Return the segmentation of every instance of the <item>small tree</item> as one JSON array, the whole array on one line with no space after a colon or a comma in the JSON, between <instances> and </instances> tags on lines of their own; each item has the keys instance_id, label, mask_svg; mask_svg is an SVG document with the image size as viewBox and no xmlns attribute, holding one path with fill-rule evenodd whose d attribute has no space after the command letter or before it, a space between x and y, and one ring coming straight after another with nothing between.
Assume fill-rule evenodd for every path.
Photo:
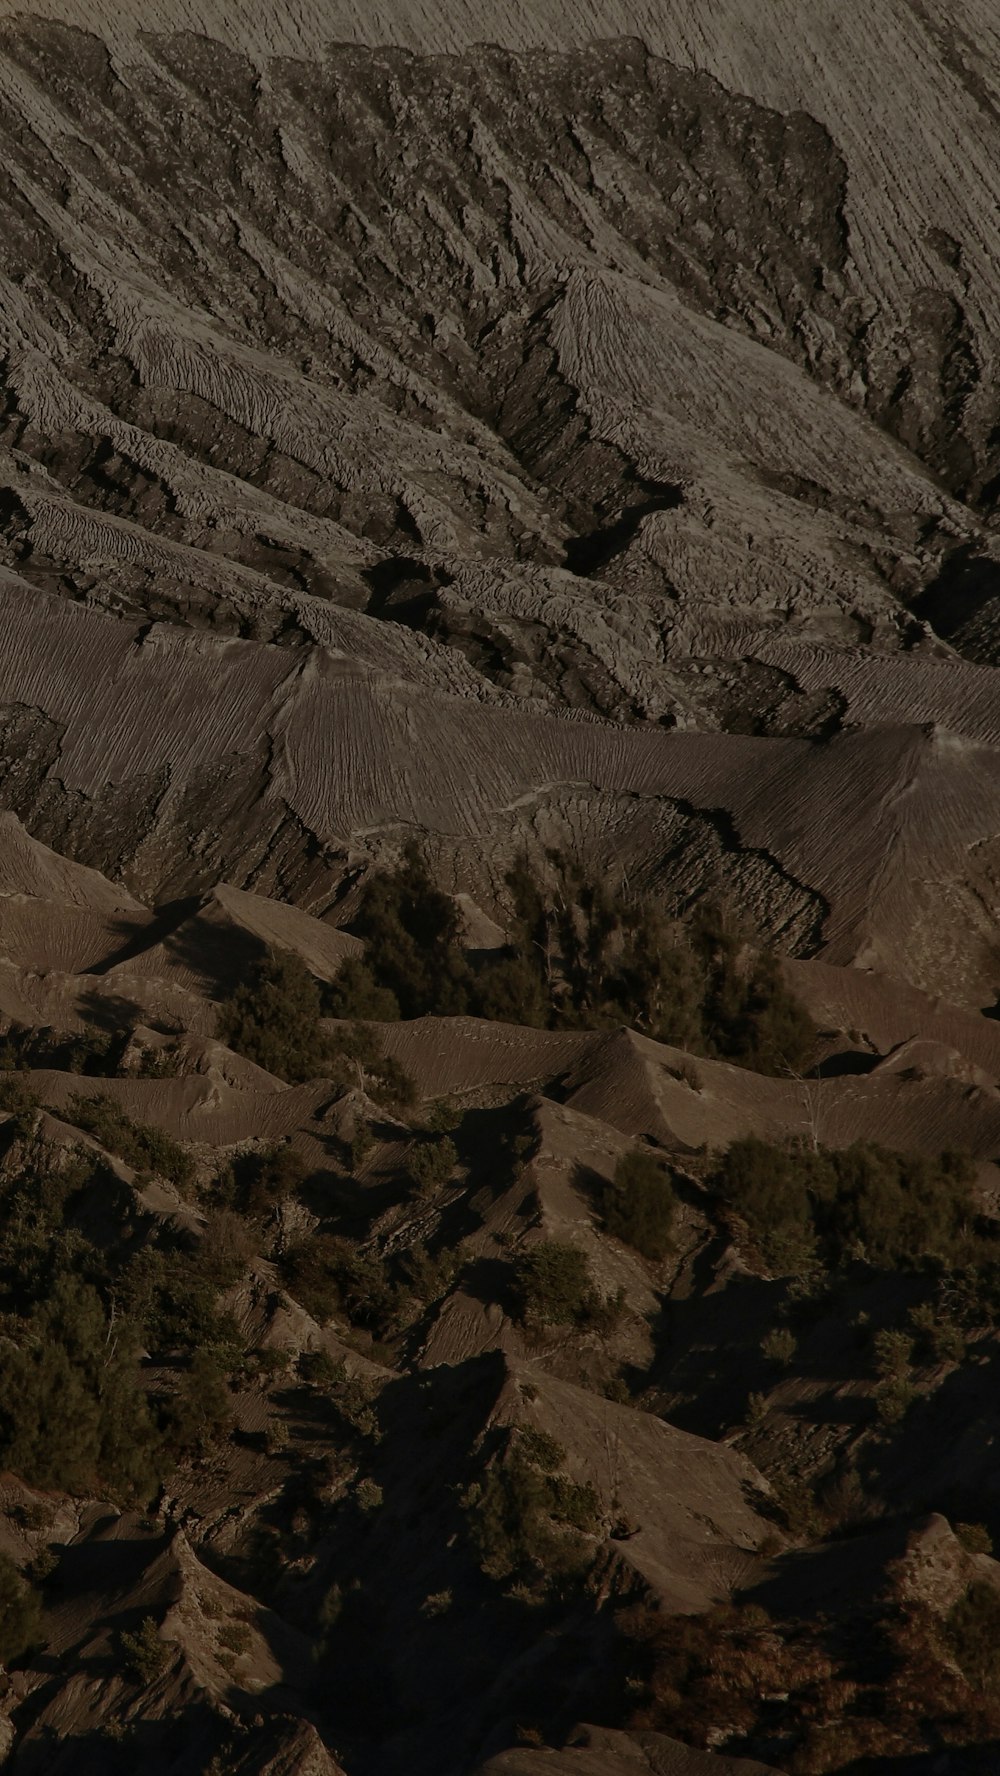
<instances>
[{"instance_id":1,"label":"small tree","mask_svg":"<svg viewBox=\"0 0 1000 1776\"><path fill-rule=\"evenodd\" d=\"M591 1280L588 1261L584 1253L574 1246L554 1241L545 1241L533 1246L520 1257L515 1268L515 1284L523 1320L543 1325L570 1325L584 1322L599 1304Z\"/></svg>"},{"instance_id":2,"label":"small tree","mask_svg":"<svg viewBox=\"0 0 1000 1776\"><path fill-rule=\"evenodd\" d=\"M604 1190L602 1203L604 1224L607 1231L652 1261L659 1261L667 1257L671 1249L671 1233L676 1203L675 1195L664 1163L648 1150L634 1147L617 1161L611 1184Z\"/></svg>"},{"instance_id":3,"label":"small tree","mask_svg":"<svg viewBox=\"0 0 1000 1776\"><path fill-rule=\"evenodd\" d=\"M38 1598L32 1587L22 1576L8 1556L0 1554L0 1662L7 1667L32 1647L38 1645L41 1638L41 1618Z\"/></svg>"},{"instance_id":4,"label":"small tree","mask_svg":"<svg viewBox=\"0 0 1000 1776\"><path fill-rule=\"evenodd\" d=\"M457 1152L454 1144L448 1136L415 1142L408 1152L406 1163L409 1180L416 1193L423 1197L432 1197L450 1177L457 1163Z\"/></svg>"},{"instance_id":5,"label":"small tree","mask_svg":"<svg viewBox=\"0 0 1000 1776\"><path fill-rule=\"evenodd\" d=\"M153 1682L165 1668L170 1658L169 1646L161 1639L155 1619L151 1616L146 1616L135 1632L122 1631L118 1638L125 1668L128 1675L133 1681L145 1686Z\"/></svg>"},{"instance_id":6,"label":"small tree","mask_svg":"<svg viewBox=\"0 0 1000 1776\"><path fill-rule=\"evenodd\" d=\"M320 1026L321 1006L319 988L301 960L291 953L275 951L263 958L246 982L219 1008L218 1031L222 1040L266 1071L295 1084L323 1073L328 1057L327 1045Z\"/></svg>"}]
</instances>

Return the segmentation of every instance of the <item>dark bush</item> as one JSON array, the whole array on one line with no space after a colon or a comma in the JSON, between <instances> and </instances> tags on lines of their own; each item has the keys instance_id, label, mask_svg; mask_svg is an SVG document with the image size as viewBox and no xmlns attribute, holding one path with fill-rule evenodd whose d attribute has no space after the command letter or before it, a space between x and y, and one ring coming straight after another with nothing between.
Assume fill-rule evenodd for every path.
<instances>
[{"instance_id":1,"label":"dark bush","mask_svg":"<svg viewBox=\"0 0 1000 1776\"><path fill-rule=\"evenodd\" d=\"M319 988L299 958L287 952L272 952L260 961L249 977L219 1009L218 1032L221 1040L268 1072L293 1084L324 1075L328 1062L328 1045L320 1024L322 1012Z\"/></svg>"},{"instance_id":2,"label":"dark bush","mask_svg":"<svg viewBox=\"0 0 1000 1776\"><path fill-rule=\"evenodd\" d=\"M405 1106L415 1101L415 1087L397 1063L383 1054L374 1032L362 1023L324 1031L321 1022L322 1005L318 986L298 957L279 951L266 956L230 999L220 1007L218 1025L220 1037L234 1049L275 1076L294 1084L321 1077L360 1087L380 1102Z\"/></svg>"},{"instance_id":3,"label":"dark bush","mask_svg":"<svg viewBox=\"0 0 1000 1776\"><path fill-rule=\"evenodd\" d=\"M651 1261L662 1261L671 1251L671 1236L676 1200L668 1171L663 1161L647 1149L634 1148L620 1158L616 1165L612 1180L602 1193L602 1213L606 1231L630 1246Z\"/></svg>"},{"instance_id":4,"label":"dark bush","mask_svg":"<svg viewBox=\"0 0 1000 1776\"><path fill-rule=\"evenodd\" d=\"M420 1197L431 1197L446 1183L453 1173L457 1164L458 1155L453 1141L446 1135L436 1138L424 1138L414 1142L406 1154L406 1171L411 1187Z\"/></svg>"},{"instance_id":5,"label":"dark bush","mask_svg":"<svg viewBox=\"0 0 1000 1776\"><path fill-rule=\"evenodd\" d=\"M394 1334L405 1311L405 1293L391 1280L384 1262L372 1253L364 1253L342 1238L329 1234L316 1234L291 1249L283 1263L289 1291L317 1321L324 1323L340 1312L354 1324L383 1337Z\"/></svg>"},{"instance_id":6,"label":"dark bush","mask_svg":"<svg viewBox=\"0 0 1000 1776\"><path fill-rule=\"evenodd\" d=\"M194 1162L187 1151L158 1128L133 1122L109 1096L101 1094L94 1097L75 1095L70 1100L66 1110L67 1119L92 1136L110 1152L122 1159L141 1175L163 1177L181 1188L189 1184L194 1176Z\"/></svg>"},{"instance_id":7,"label":"dark bush","mask_svg":"<svg viewBox=\"0 0 1000 1776\"><path fill-rule=\"evenodd\" d=\"M602 1299L594 1288L586 1255L576 1247L556 1241L542 1241L520 1254L514 1268L514 1289L521 1317L526 1324L538 1326L591 1325L602 1331L610 1330L620 1314L623 1304L620 1296L607 1300Z\"/></svg>"},{"instance_id":8,"label":"dark bush","mask_svg":"<svg viewBox=\"0 0 1000 1776\"><path fill-rule=\"evenodd\" d=\"M565 1451L544 1433L515 1433L503 1454L490 1465L483 1479L469 1487L462 1501L468 1514L468 1532L483 1572L492 1579L519 1584L542 1596L550 1587L580 1578L593 1557L593 1545L587 1538L598 1534L601 1515L600 1500L591 1485L575 1483L558 1471L565 1459Z\"/></svg>"},{"instance_id":9,"label":"dark bush","mask_svg":"<svg viewBox=\"0 0 1000 1776\"><path fill-rule=\"evenodd\" d=\"M24 1323L20 1343L8 1348L0 1373L0 1462L33 1484L87 1492L101 1481L123 1495L148 1498L156 1483L158 1436L140 1382L137 1362L129 1342L127 1324L112 1330L98 1292L75 1277L63 1275L56 1279L48 1299L38 1305Z\"/></svg>"},{"instance_id":10,"label":"dark bush","mask_svg":"<svg viewBox=\"0 0 1000 1776\"><path fill-rule=\"evenodd\" d=\"M231 1190L222 1192L240 1212L254 1217L267 1215L290 1198L298 1195L308 1176L308 1170L302 1157L290 1144L284 1143L260 1151L240 1154L231 1162Z\"/></svg>"},{"instance_id":11,"label":"dark bush","mask_svg":"<svg viewBox=\"0 0 1000 1776\"><path fill-rule=\"evenodd\" d=\"M377 872L368 883L354 930L368 941L366 957L345 963L329 995L329 1009L342 1018L469 1014L536 1026L596 1028L624 1022L661 1041L775 1073L803 1067L816 1038L811 1022L785 985L777 960L748 943L737 926L714 907L704 908L684 927L649 899L632 901L590 880L580 867L552 855L550 886L542 888L522 858L505 878L513 907L507 948L478 958L464 954L456 903L437 889L418 850L411 846L397 872Z\"/></svg>"},{"instance_id":12,"label":"dark bush","mask_svg":"<svg viewBox=\"0 0 1000 1776\"><path fill-rule=\"evenodd\" d=\"M29 1650L39 1645L42 1639L40 1606L37 1594L7 1555L0 1553L0 1663L7 1668Z\"/></svg>"},{"instance_id":13,"label":"dark bush","mask_svg":"<svg viewBox=\"0 0 1000 1776\"><path fill-rule=\"evenodd\" d=\"M128 1676L135 1682L144 1686L153 1682L165 1668L170 1658L170 1648L160 1637L154 1617L146 1616L135 1632L122 1631L119 1636L119 1642L123 1665Z\"/></svg>"},{"instance_id":14,"label":"dark bush","mask_svg":"<svg viewBox=\"0 0 1000 1776\"><path fill-rule=\"evenodd\" d=\"M390 994L403 1018L418 1017L431 1007L441 1015L462 1014L469 1007L469 971L460 945L461 923L454 899L436 889L416 845L410 845L397 872L377 872L368 883L355 929L367 942L365 965L349 967L345 986L343 972L334 988L332 1004L342 1008L334 1014L353 1018L373 1014L358 1008L371 1003L375 991Z\"/></svg>"},{"instance_id":15,"label":"dark bush","mask_svg":"<svg viewBox=\"0 0 1000 1776\"><path fill-rule=\"evenodd\" d=\"M227 1381L226 1365L218 1353L209 1349L195 1352L177 1390L171 1397L166 1409L165 1436L168 1448L174 1457L205 1454L216 1440L228 1434L233 1420L232 1396Z\"/></svg>"},{"instance_id":16,"label":"dark bush","mask_svg":"<svg viewBox=\"0 0 1000 1776\"><path fill-rule=\"evenodd\" d=\"M881 1270L910 1270L933 1260L948 1261L963 1253L975 1218L971 1189L975 1173L973 1163L963 1156L945 1153L936 1159L890 1151L869 1143L836 1150L791 1144L776 1146L751 1136L730 1146L713 1177L717 1189L744 1219L764 1263L773 1270L802 1270L818 1258L833 1268L855 1258Z\"/></svg>"},{"instance_id":17,"label":"dark bush","mask_svg":"<svg viewBox=\"0 0 1000 1776\"><path fill-rule=\"evenodd\" d=\"M980 1690L993 1690L1000 1682L1000 1592L988 1581L978 1580L973 1582L952 1607L945 1620L944 1630L946 1642L965 1676Z\"/></svg>"}]
</instances>

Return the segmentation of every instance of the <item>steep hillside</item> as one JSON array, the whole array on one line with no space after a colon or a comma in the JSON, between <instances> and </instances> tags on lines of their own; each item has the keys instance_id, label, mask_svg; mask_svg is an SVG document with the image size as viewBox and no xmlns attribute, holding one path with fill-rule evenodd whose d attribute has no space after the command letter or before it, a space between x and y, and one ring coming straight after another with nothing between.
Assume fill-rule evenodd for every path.
<instances>
[{"instance_id":1,"label":"steep hillside","mask_svg":"<svg viewBox=\"0 0 1000 1776\"><path fill-rule=\"evenodd\" d=\"M999 27L985 0L714 3L277 0L0 0L0 1762L19 1776L625 1776L959 1776L996 1768L1000 1719L996 1370L1000 1359L1000 611Z\"/></svg>"}]
</instances>

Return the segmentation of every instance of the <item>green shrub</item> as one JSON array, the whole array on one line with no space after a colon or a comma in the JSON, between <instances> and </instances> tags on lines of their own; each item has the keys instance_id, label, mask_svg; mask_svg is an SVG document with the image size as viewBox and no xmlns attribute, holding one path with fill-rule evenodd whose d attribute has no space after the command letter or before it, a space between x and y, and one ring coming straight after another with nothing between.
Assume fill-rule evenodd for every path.
<instances>
[{"instance_id":1,"label":"green shrub","mask_svg":"<svg viewBox=\"0 0 1000 1776\"><path fill-rule=\"evenodd\" d=\"M951 1312L930 1302L923 1302L911 1309L909 1317L922 1355L935 1362L961 1362L966 1353L967 1341L963 1329Z\"/></svg>"},{"instance_id":2,"label":"green shrub","mask_svg":"<svg viewBox=\"0 0 1000 1776\"><path fill-rule=\"evenodd\" d=\"M253 1642L251 1630L245 1622L229 1622L218 1631L218 1644L233 1653L244 1657L250 1652Z\"/></svg>"},{"instance_id":3,"label":"green shrub","mask_svg":"<svg viewBox=\"0 0 1000 1776\"><path fill-rule=\"evenodd\" d=\"M966 1677L980 1690L995 1690L1000 1684L1000 1592L988 1581L978 1580L973 1582L952 1607L945 1620L944 1637L949 1648Z\"/></svg>"},{"instance_id":4,"label":"green shrub","mask_svg":"<svg viewBox=\"0 0 1000 1776\"><path fill-rule=\"evenodd\" d=\"M318 986L298 956L285 952L273 952L261 960L248 978L219 1009L217 1028L220 1039L269 1073L295 1084L325 1074L329 1049L320 1025L322 1010Z\"/></svg>"},{"instance_id":5,"label":"green shrub","mask_svg":"<svg viewBox=\"0 0 1000 1776\"><path fill-rule=\"evenodd\" d=\"M461 921L454 899L435 888L416 844L409 846L396 872L377 872L369 879L354 930L367 942L365 962L346 965L332 988L330 1007L334 1016L354 1018L380 1015L365 1007L393 1004L404 1018L419 1017L431 1009L439 1015L459 1015L469 1008L469 969L460 946Z\"/></svg>"},{"instance_id":6,"label":"green shrub","mask_svg":"<svg viewBox=\"0 0 1000 1776\"><path fill-rule=\"evenodd\" d=\"M838 1150L807 1148L800 1144L772 1145L753 1136L734 1143L718 1164L713 1180L715 1187L746 1222L759 1254L768 1269L785 1272L806 1269L819 1259L834 1267L854 1259L884 1270L907 1270L963 1252L975 1214L971 1191L975 1170L970 1160L948 1152L935 1159L890 1151L869 1143Z\"/></svg>"},{"instance_id":7,"label":"green shrub","mask_svg":"<svg viewBox=\"0 0 1000 1776\"><path fill-rule=\"evenodd\" d=\"M554 1241L545 1241L532 1246L520 1256L515 1266L515 1290L522 1319L527 1323L545 1326L576 1325L585 1323L600 1305L593 1286L588 1262L584 1253L574 1246Z\"/></svg>"},{"instance_id":8,"label":"green shrub","mask_svg":"<svg viewBox=\"0 0 1000 1776\"><path fill-rule=\"evenodd\" d=\"M148 1499L156 1484L158 1437L141 1384L127 1325L120 1325L114 1339L98 1292L77 1278L65 1274L55 1279L48 1299L37 1306L23 1324L21 1344L8 1348L0 1372L0 1461L34 1485L60 1487L73 1491L91 1491L101 1481L125 1495Z\"/></svg>"},{"instance_id":9,"label":"green shrub","mask_svg":"<svg viewBox=\"0 0 1000 1776\"><path fill-rule=\"evenodd\" d=\"M71 1122L89 1134L141 1174L163 1177L181 1189L190 1183L194 1176L194 1163L189 1152L159 1129L131 1121L114 1100L102 1093L94 1097L75 1095L70 1099L65 1114Z\"/></svg>"},{"instance_id":10,"label":"green shrub","mask_svg":"<svg viewBox=\"0 0 1000 1776\"><path fill-rule=\"evenodd\" d=\"M344 1428L371 1442L381 1441L381 1433L374 1405L378 1389L361 1376L349 1376L344 1363L335 1361L326 1351L304 1352L299 1360L299 1373L308 1384L323 1390Z\"/></svg>"},{"instance_id":11,"label":"green shrub","mask_svg":"<svg viewBox=\"0 0 1000 1776\"><path fill-rule=\"evenodd\" d=\"M215 1209L207 1216L203 1225L194 1264L197 1273L215 1290L228 1290L243 1276L258 1254L258 1239L255 1229L237 1213L226 1209Z\"/></svg>"},{"instance_id":12,"label":"green shrub","mask_svg":"<svg viewBox=\"0 0 1000 1776\"><path fill-rule=\"evenodd\" d=\"M5 1126L4 1135L24 1139L33 1131L38 1114L41 1108L41 1101L24 1080L16 1075L12 1077L0 1077L0 1110L12 1120Z\"/></svg>"},{"instance_id":13,"label":"green shrub","mask_svg":"<svg viewBox=\"0 0 1000 1776\"><path fill-rule=\"evenodd\" d=\"M671 1236L676 1200L666 1165L650 1151L635 1147L618 1160L611 1183L602 1194L603 1221L607 1232L630 1246L651 1261L662 1261L672 1250Z\"/></svg>"},{"instance_id":14,"label":"green shrub","mask_svg":"<svg viewBox=\"0 0 1000 1776\"><path fill-rule=\"evenodd\" d=\"M715 1173L714 1186L745 1220L766 1268L776 1271L803 1270L813 1261L816 1250L809 1186L813 1171L812 1155L795 1148L778 1148L752 1136L731 1145Z\"/></svg>"},{"instance_id":15,"label":"green shrub","mask_svg":"<svg viewBox=\"0 0 1000 1776\"><path fill-rule=\"evenodd\" d=\"M974 1554L993 1555L993 1544L991 1536L983 1524L955 1523L953 1527L956 1537L967 1551Z\"/></svg>"},{"instance_id":16,"label":"green shrub","mask_svg":"<svg viewBox=\"0 0 1000 1776\"><path fill-rule=\"evenodd\" d=\"M561 1460L564 1453L548 1439L541 1453L524 1432L510 1442L502 1458L494 1461L482 1480L469 1487L463 1499L470 1537L483 1573L496 1580L519 1583L542 1595L552 1584L581 1576L593 1555L590 1538L598 1533L601 1514L600 1500L590 1484L578 1484L551 1470L553 1453Z\"/></svg>"},{"instance_id":17,"label":"green shrub","mask_svg":"<svg viewBox=\"0 0 1000 1776\"><path fill-rule=\"evenodd\" d=\"M266 955L218 1012L219 1037L240 1053L275 1076L294 1084L319 1077L361 1086L380 1102L406 1104L414 1102L415 1088L398 1064L384 1055L374 1032L361 1022L334 1032L322 1029L323 1008L318 985L298 957L279 950Z\"/></svg>"},{"instance_id":18,"label":"green shrub","mask_svg":"<svg viewBox=\"0 0 1000 1776\"><path fill-rule=\"evenodd\" d=\"M298 1195L308 1176L307 1165L295 1148L286 1142L270 1146L258 1152L250 1152L239 1155L232 1161L233 1205L242 1213L254 1216L265 1216L289 1199Z\"/></svg>"},{"instance_id":19,"label":"green shrub","mask_svg":"<svg viewBox=\"0 0 1000 1776\"><path fill-rule=\"evenodd\" d=\"M93 1076L112 1076L118 1072L127 1037L124 1032L115 1037L103 1031L91 1030L68 1032L54 1029L23 1026L14 1024L0 1043L0 1069L47 1069Z\"/></svg>"},{"instance_id":20,"label":"green shrub","mask_svg":"<svg viewBox=\"0 0 1000 1776\"><path fill-rule=\"evenodd\" d=\"M346 1373L343 1363L336 1360L323 1348L317 1350L305 1351L299 1355L297 1366L300 1377L310 1385L323 1388L331 1388L339 1381L343 1379Z\"/></svg>"},{"instance_id":21,"label":"green shrub","mask_svg":"<svg viewBox=\"0 0 1000 1776\"><path fill-rule=\"evenodd\" d=\"M453 1134L462 1121L462 1111L451 1099L446 1098L436 1100L429 1106L424 1119L427 1132L434 1134Z\"/></svg>"},{"instance_id":22,"label":"green shrub","mask_svg":"<svg viewBox=\"0 0 1000 1776\"><path fill-rule=\"evenodd\" d=\"M170 1450L176 1457L204 1455L215 1441L227 1435L232 1427L233 1407L224 1364L216 1352L202 1349L194 1354L177 1390L170 1399L166 1415L165 1435Z\"/></svg>"},{"instance_id":23,"label":"green shrub","mask_svg":"<svg viewBox=\"0 0 1000 1776\"><path fill-rule=\"evenodd\" d=\"M558 1441L548 1433L531 1427L518 1427L517 1438L517 1447L531 1464L544 1473L554 1473L563 1467L566 1459L566 1451Z\"/></svg>"},{"instance_id":24,"label":"green shrub","mask_svg":"<svg viewBox=\"0 0 1000 1776\"><path fill-rule=\"evenodd\" d=\"M355 1488L355 1499L360 1509L367 1514L377 1510L383 1505L383 1492L381 1487L370 1478L365 1477L358 1482Z\"/></svg>"},{"instance_id":25,"label":"green shrub","mask_svg":"<svg viewBox=\"0 0 1000 1776\"><path fill-rule=\"evenodd\" d=\"M815 1041L814 1026L786 986L775 958L747 943L740 929L717 908L705 906L683 927L651 900L634 901L588 878L584 870L556 854L549 855L550 885L538 883L524 857L509 871L505 882L512 901L509 945L479 958L463 953L460 917L453 899L438 890L417 847L409 847L398 870L375 872L368 882L354 929L367 943L365 958L345 962L329 994L328 1008L334 1017L361 1019L466 1014L536 1026L569 1027L628 1024L661 1041L775 1073L805 1066Z\"/></svg>"},{"instance_id":26,"label":"green shrub","mask_svg":"<svg viewBox=\"0 0 1000 1776\"><path fill-rule=\"evenodd\" d=\"M458 1161L457 1151L450 1137L445 1135L434 1139L422 1139L413 1143L407 1152L406 1161L407 1176L412 1189L421 1197L432 1197L448 1180L454 1171Z\"/></svg>"},{"instance_id":27,"label":"green shrub","mask_svg":"<svg viewBox=\"0 0 1000 1776\"><path fill-rule=\"evenodd\" d=\"M918 1390L904 1373L885 1377L880 1383L875 1393L876 1416L879 1424L886 1429L894 1429L901 1423L918 1396Z\"/></svg>"},{"instance_id":28,"label":"green shrub","mask_svg":"<svg viewBox=\"0 0 1000 1776\"><path fill-rule=\"evenodd\" d=\"M404 1253L401 1260L401 1271L406 1284L422 1303L435 1302L451 1288L459 1272L461 1261L459 1254L455 1250L446 1247L436 1255L432 1255L423 1244L417 1244Z\"/></svg>"},{"instance_id":29,"label":"green shrub","mask_svg":"<svg viewBox=\"0 0 1000 1776\"><path fill-rule=\"evenodd\" d=\"M913 1353L913 1341L903 1330L884 1328L876 1333L873 1342L874 1357L876 1373L882 1380L898 1380L908 1376Z\"/></svg>"},{"instance_id":30,"label":"green shrub","mask_svg":"<svg viewBox=\"0 0 1000 1776\"><path fill-rule=\"evenodd\" d=\"M40 1606L37 1595L7 1555L0 1553L0 1663L8 1667L29 1650L39 1645L42 1639Z\"/></svg>"},{"instance_id":31,"label":"green shrub","mask_svg":"<svg viewBox=\"0 0 1000 1776\"><path fill-rule=\"evenodd\" d=\"M774 1328L761 1340L761 1352L767 1360L781 1367L787 1367L794 1359L797 1349L797 1342L794 1335L788 1327Z\"/></svg>"},{"instance_id":32,"label":"green shrub","mask_svg":"<svg viewBox=\"0 0 1000 1776\"><path fill-rule=\"evenodd\" d=\"M152 1616L146 1616L135 1632L122 1631L119 1636L119 1643L123 1664L128 1676L135 1682L144 1686L150 1684L163 1672L171 1657L169 1645L161 1639L155 1620Z\"/></svg>"},{"instance_id":33,"label":"green shrub","mask_svg":"<svg viewBox=\"0 0 1000 1776\"><path fill-rule=\"evenodd\" d=\"M328 1234L314 1234L291 1249L282 1261L289 1291L318 1322L324 1323L341 1312L354 1324L381 1336L390 1336L398 1329L406 1304L406 1294L392 1280L384 1262L373 1253L361 1252L344 1239Z\"/></svg>"},{"instance_id":34,"label":"green shrub","mask_svg":"<svg viewBox=\"0 0 1000 1776\"><path fill-rule=\"evenodd\" d=\"M354 1128L349 1147L349 1163L352 1173L357 1173L376 1144L369 1122L360 1116L355 1119Z\"/></svg>"},{"instance_id":35,"label":"green shrub","mask_svg":"<svg viewBox=\"0 0 1000 1776\"><path fill-rule=\"evenodd\" d=\"M379 984L370 964L363 958L355 956L348 958L341 966L327 993L325 1009L330 1017L349 1021L390 1022L399 1020L402 1014L398 1000L390 988Z\"/></svg>"},{"instance_id":36,"label":"green shrub","mask_svg":"<svg viewBox=\"0 0 1000 1776\"><path fill-rule=\"evenodd\" d=\"M147 1246L137 1253L120 1279L119 1296L123 1308L150 1351L162 1354L219 1348L239 1341L231 1321L219 1315L216 1304L217 1292L209 1279L213 1261L204 1262L201 1250L177 1247Z\"/></svg>"}]
</instances>

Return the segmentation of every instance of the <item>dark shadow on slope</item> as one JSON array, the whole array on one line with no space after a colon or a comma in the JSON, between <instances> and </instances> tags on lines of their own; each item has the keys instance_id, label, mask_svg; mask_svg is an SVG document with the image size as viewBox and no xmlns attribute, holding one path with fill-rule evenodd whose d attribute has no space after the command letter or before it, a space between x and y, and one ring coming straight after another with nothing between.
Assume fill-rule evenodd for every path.
<instances>
[{"instance_id":1,"label":"dark shadow on slope","mask_svg":"<svg viewBox=\"0 0 1000 1776\"><path fill-rule=\"evenodd\" d=\"M635 538L644 519L657 512L675 509L683 503L683 492L679 485L636 477L637 486L649 497L627 508L615 520L569 540L565 552L565 567L578 576L587 577L597 574Z\"/></svg>"},{"instance_id":2,"label":"dark shadow on slope","mask_svg":"<svg viewBox=\"0 0 1000 1776\"><path fill-rule=\"evenodd\" d=\"M181 924L194 916L200 903L199 897L190 897L163 905L157 909L154 920L137 930L129 920L121 920L118 925L122 940L118 948L86 972L96 976L104 976L116 967L123 967L156 945L167 941Z\"/></svg>"},{"instance_id":3,"label":"dark shadow on slope","mask_svg":"<svg viewBox=\"0 0 1000 1776\"><path fill-rule=\"evenodd\" d=\"M984 605L1000 597L1000 564L995 559L978 555L976 543L968 543L952 551L946 558L937 576L913 603L914 614L930 624L939 636L947 640L974 618Z\"/></svg>"},{"instance_id":4,"label":"dark shadow on slope","mask_svg":"<svg viewBox=\"0 0 1000 1776\"><path fill-rule=\"evenodd\" d=\"M827 1079L851 1076L863 1076L871 1073L884 1057L863 1050L847 1049L826 1057L818 1064L812 1077Z\"/></svg>"},{"instance_id":5,"label":"dark shadow on slope","mask_svg":"<svg viewBox=\"0 0 1000 1776\"><path fill-rule=\"evenodd\" d=\"M367 616L400 623L419 632L425 629L427 618L435 606L438 588L451 582L452 576L442 570L433 570L419 560L406 556L392 555L365 570L362 577L371 589L371 595L365 609Z\"/></svg>"}]
</instances>

